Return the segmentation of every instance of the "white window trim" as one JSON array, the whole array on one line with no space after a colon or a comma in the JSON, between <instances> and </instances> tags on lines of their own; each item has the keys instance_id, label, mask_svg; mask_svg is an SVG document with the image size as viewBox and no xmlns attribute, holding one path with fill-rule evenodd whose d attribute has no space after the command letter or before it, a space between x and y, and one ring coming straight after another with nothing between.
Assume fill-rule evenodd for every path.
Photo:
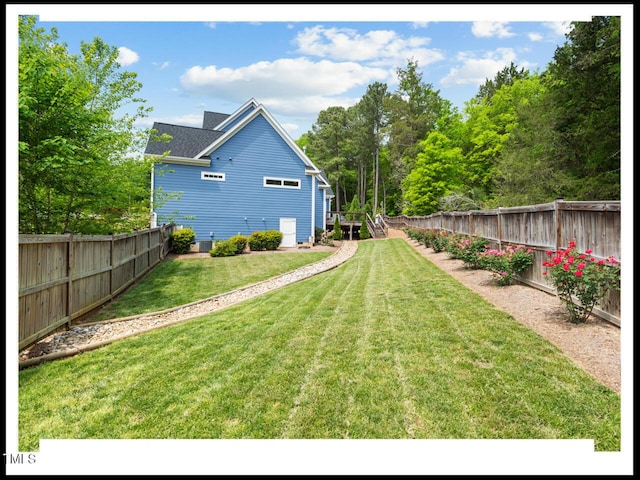
<instances>
[{"instance_id":1,"label":"white window trim","mask_svg":"<svg viewBox=\"0 0 640 480\"><path fill-rule=\"evenodd\" d=\"M201 180L214 181L225 181L226 177L225 173L215 172L202 171L201 174Z\"/></svg>"},{"instance_id":2,"label":"white window trim","mask_svg":"<svg viewBox=\"0 0 640 480\"><path fill-rule=\"evenodd\" d=\"M299 179L286 178L276 177L268 177L264 176L263 179L263 187L274 188L297 189L301 189L301 180ZM285 186L285 182L295 182L298 186L286 185ZM266 183L269 181L276 181L280 183L279 185L272 184Z\"/></svg>"}]
</instances>

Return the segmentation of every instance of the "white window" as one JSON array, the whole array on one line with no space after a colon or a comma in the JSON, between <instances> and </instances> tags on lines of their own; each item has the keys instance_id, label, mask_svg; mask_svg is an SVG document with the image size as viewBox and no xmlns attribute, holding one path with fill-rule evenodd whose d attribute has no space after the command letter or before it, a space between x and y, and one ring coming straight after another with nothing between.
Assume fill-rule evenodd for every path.
<instances>
[{"instance_id":1,"label":"white window","mask_svg":"<svg viewBox=\"0 0 640 480\"><path fill-rule=\"evenodd\" d=\"M225 181L225 173L212 172L202 171L201 174L201 180L218 181Z\"/></svg>"},{"instance_id":2,"label":"white window","mask_svg":"<svg viewBox=\"0 0 640 480\"><path fill-rule=\"evenodd\" d=\"M271 177L264 177L264 186L266 187L285 188L289 188L300 189L300 180L298 179L279 178Z\"/></svg>"}]
</instances>

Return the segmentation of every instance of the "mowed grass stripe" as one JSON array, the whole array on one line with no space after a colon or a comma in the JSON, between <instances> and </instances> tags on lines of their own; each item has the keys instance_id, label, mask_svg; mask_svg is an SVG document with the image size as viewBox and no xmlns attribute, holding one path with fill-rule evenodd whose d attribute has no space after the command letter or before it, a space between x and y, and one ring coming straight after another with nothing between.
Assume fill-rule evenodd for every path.
<instances>
[{"instance_id":1,"label":"mowed grass stripe","mask_svg":"<svg viewBox=\"0 0 640 480\"><path fill-rule=\"evenodd\" d=\"M204 299L265 280L327 258L333 252L279 252L275 253L237 255L232 257L184 258L166 259L157 266L138 283L134 285L115 301L106 305L91 318L92 322L158 311Z\"/></svg>"},{"instance_id":2,"label":"mowed grass stripe","mask_svg":"<svg viewBox=\"0 0 640 480\"><path fill-rule=\"evenodd\" d=\"M546 341L429 263L402 239L362 242L356 255L340 267L216 313L119 342L79 356L20 371L20 450L36 451L39 438L548 438L595 438L598 450L620 449L620 397L587 375Z\"/></svg>"}]
</instances>

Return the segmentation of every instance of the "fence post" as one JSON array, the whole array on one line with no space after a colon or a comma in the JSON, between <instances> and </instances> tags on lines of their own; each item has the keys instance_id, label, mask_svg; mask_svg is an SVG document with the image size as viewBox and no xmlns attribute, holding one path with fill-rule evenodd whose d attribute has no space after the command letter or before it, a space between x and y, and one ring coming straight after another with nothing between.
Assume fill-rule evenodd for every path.
<instances>
[{"instance_id":1,"label":"fence post","mask_svg":"<svg viewBox=\"0 0 640 480\"><path fill-rule=\"evenodd\" d=\"M138 258L138 254L139 250L138 245L139 237L139 233L137 229L134 229L134 264L133 275L134 279L138 279L138 264L139 266Z\"/></svg>"},{"instance_id":2,"label":"fence post","mask_svg":"<svg viewBox=\"0 0 640 480\"><path fill-rule=\"evenodd\" d=\"M110 297L113 297L114 285L114 276L115 274L114 269L115 271L114 264L114 245L115 241L114 239L114 235L112 232L111 236L110 249L110 265L111 269L110 274L110 282L109 293Z\"/></svg>"},{"instance_id":3,"label":"fence post","mask_svg":"<svg viewBox=\"0 0 640 480\"><path fill-rule=\"evenodd\" d=\"M71 325L72 312L72 305L73 297L72 293L73 289L73 283L72 279L73 273L73 233L69 232L68 242L67 265L67 273L68 277L67 290L67 312L66 312L68 320L66 324L67 329L69 329Z\"/></svg>"},{"instance_id":4,"label":"fence post","mask_svg":"<svg viewBox=\"0 0 640 480\"><path fill-rule=\"evenodd\" d=\"M559 203L563 201L563 197L559 197L554 200L554 207L556 227L556 251L560 250L562 246L562 229L560 211L559 207Z\"/></svg>"},{"instance_id":5,"label":"fence post","mask_svg":"<svg viewBox=\"0 0 640 480\"><path fill-rule=\"evenodd\" d=\"M502 207L498 207L497 220L498 218L498 250L502 250L502 237L503 233L502 230L502 226L501 211Z\"/></svg>"}]
</instances>

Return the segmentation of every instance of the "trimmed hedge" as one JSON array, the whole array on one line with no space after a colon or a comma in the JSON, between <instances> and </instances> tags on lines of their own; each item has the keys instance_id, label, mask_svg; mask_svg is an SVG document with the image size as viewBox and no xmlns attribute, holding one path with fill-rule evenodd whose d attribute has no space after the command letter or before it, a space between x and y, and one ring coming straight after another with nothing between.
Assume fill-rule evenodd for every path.
<instances>
[{"instance_id":1,"label":"trimmed hedge","mask_svg":"<svg viewBox=\"0 0 640 480\"><path fill-rule=\"evenodd\" d=\"M221 257L236 256L236 245L229 240L220 240L215 242L213 249L210 250L209 253L211 257Z\"/></svg>"},{"instance_id":2,"label":"trimmed hedge","mask_svg":"<svg viewBox=\"0 0 640 480\"><path fill-rule=\"evenodd\" d=\"M235 248L235 254L242 254L246 250L248 243L248 237L240 234L228 238L228 240Z\"/></svg>"},{"instance_id":3,"label":"trimmed hedge","mask_svg":"<svg viewBox=\"0 0 640 480\"><path fill-rule=\"evenodd\" d=\"M283 239L283 233L277 230L266 230L264 231L255 231L248 237L248 244L251 251L277 250Z\"/></svg>"},{"instance_id":4,"label":"trimmed hedge","mask_svg":"<svg viewBox=\"0 0 640 480\"><path fill-rule=\"evenodd\" d=\"M177 254L182 254L189 253L191 246L195 241L196 235L194 231L190 228L183 228L172 233L170 237L170 247L173 252Z\"/></svg>"}]
</instances>

